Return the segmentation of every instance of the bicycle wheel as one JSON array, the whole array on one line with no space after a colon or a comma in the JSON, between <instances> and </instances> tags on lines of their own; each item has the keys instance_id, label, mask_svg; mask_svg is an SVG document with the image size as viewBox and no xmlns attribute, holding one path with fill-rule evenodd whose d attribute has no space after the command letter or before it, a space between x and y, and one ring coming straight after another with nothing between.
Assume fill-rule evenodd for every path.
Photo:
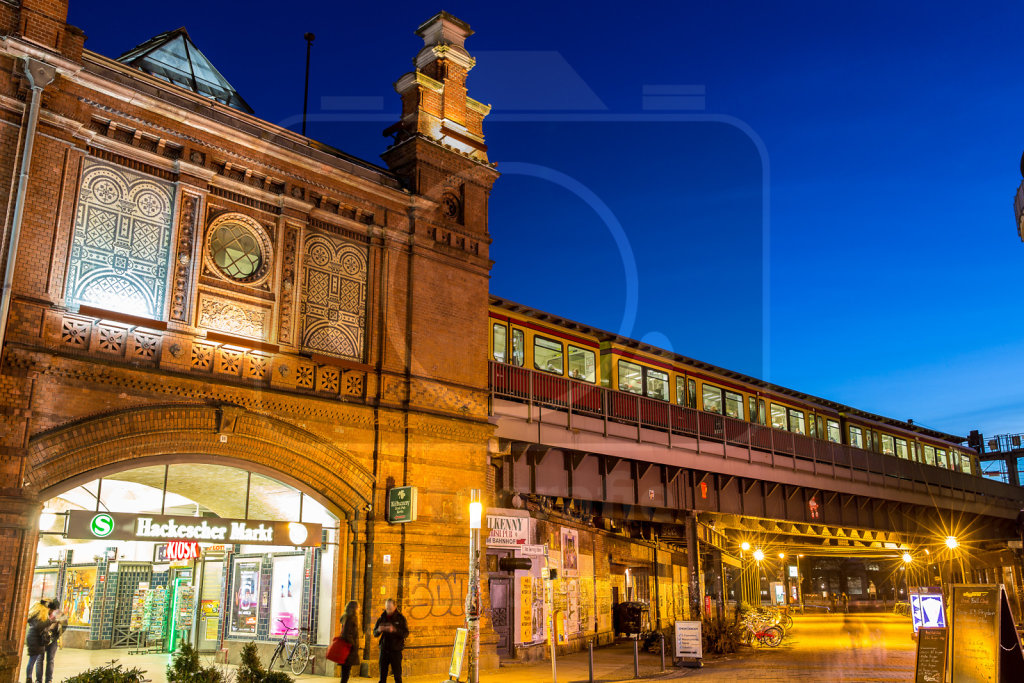
<instances>
[{"instance_id":1,"label":"bicycle wheel","mask_svg":"<svg viewBox=\"0 0 1024 683\"><path fill-rule=\"evenodd\" d=\"M303 674L309 663L309 646L305 643L298 643L291 654L290 663L290 667L293 674L297 676Z\"/></svg>"},{"instance_id":2,"label":"bicycle wheel","mask_svg":"<svg viewBox=\"0 0 1024 683\"><path fill-rule=\"evenodd\" d=\"M781 624L787 631L793 627L793 618L789 614L783 613L781 616Z\"/></svg>"},{"instance_id":3,"label":"bicycle wheel","mask_svg":"<svg viewBox=\"0 0 1024 683\"><path fill-rule=\"evenodd\" d=\"M782 642L783 636L783 632L781 628L777 626L771 626L765 630L762 639L763 643L771 647L776 647Z\"/></svg>"},{"instance_id":4,"label":"bicycle wheel","mask_svg":"<svg viewBox=\"0 0 1024 683\"><path fill-rule=\"evenodd\" d=\"M279 644L275 650L269 662L267 670L272 672L276 663L283 653L283 645ZM283 661L282 664L283 667Z\"/></svg>"}]
</instances>

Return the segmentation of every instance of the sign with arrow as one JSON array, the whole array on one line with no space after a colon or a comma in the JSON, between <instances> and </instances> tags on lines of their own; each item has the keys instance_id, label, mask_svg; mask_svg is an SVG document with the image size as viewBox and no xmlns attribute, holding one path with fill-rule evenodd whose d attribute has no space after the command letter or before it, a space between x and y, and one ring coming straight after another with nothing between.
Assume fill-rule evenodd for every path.
<instances>
[{"instance_id":1,"label":"sign with arrow","mask_svg":"<svg viewBox=\"0 0 1024 683\"><path fill-rule=\"evenodd\" d=\"M389 489L387 496L387 522L393 524L406 523L416 521L417 517L417 488L412 486L402 486Z\"/></svg>"}]
</instances>

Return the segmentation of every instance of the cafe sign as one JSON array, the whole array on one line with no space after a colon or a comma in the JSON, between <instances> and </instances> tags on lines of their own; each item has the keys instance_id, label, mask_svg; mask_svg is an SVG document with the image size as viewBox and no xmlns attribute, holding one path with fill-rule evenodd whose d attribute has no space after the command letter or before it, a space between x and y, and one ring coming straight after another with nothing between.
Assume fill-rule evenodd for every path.
<instances>
[{"instance_id":1,"label":"cafe sign","mask_svg":"<svg viewBox=\"0 0 1024 683\"><path fill-rule=\"evenodd\" d=\"M151 515L74 510L68 513L66 536L73 539L147 541L163 542L176 541L194 541L208 543L316 547L320 545L322 526L314 523L191 517L171 515Z\"/></svg>"}]
</instances>

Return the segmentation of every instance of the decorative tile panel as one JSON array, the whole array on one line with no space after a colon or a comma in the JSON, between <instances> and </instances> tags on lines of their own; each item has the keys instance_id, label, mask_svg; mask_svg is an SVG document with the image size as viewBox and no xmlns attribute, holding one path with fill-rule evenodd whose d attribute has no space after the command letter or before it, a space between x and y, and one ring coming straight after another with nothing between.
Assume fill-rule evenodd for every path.
<instances>
[{"instance_id":1,"label":"decorative tile panel","mask_svg":"<svg viewBox=\"0 0 1024 683\"><path fill-rule=\"evenodd\" d=\"M325 354L359 361L363 360L365 317L367 266L367 251L365 246L324 233L312 232L306 237L304 245L302 301L300 311L302 330L302 344L305 348Z\"/></svg>"},{"instance_id":2,"label":"decorative tile panel","mask_svg":"<svg viewBox=\"0 0 1024 683\"><path fill-rule=\"evenodd\" d=\"M171 238L173 193L172 184L124 168L86 159L84 163L71 250L69 274L65 294L68 305L88 304L111 310L158 319L164 316Z\"/></svg>"},{"instance_id":3,"label":"decorative tile panel","mask_svg":"<svg viewBox=\"0 0 1024 683\"><path fill-rule=\"evenodd\" d=\"M266 340L270 316L269 309L225 298L203 294L200 296L197 326L208 329L259 340Z\"/></svg>"},{"instance_id":4,"label":"decorative tile panel","mask_svg":"<svg viewBox=\"0 0 1024 683\"><path fill-rule=\"evenodd\" d=\"M340 376L340 372L337 368L330 366L318 366L316 374L317 380L316 391L337 395L339 391Z\"/></svg>"},{"instance_id":5,"label":"decorative tile panel","mask_svg":"<svg viewBox=\"0 0 1024 683\"><path fill-rule=\"evenodd\" d=\"M284 230L280 302L279 311L279 330L278 339L281 344L293 344L294 299L296 268L298 229L289 227Z\"/></svg>"}]
</instances>

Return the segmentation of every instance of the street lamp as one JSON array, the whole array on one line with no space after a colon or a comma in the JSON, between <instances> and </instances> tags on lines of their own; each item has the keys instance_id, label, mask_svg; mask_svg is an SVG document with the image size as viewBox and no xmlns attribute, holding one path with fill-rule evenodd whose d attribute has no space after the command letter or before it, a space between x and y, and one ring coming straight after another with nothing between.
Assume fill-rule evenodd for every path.
<instances>
[{"instance_id":1,"label":"street lamp","mask_svg":"<svg viewBox=\"0 0 1024 683\"><path fill-rule=\"evenodd\" d=\"M750 550L750 543L746 541L743 541L740 545L741 550L745 552Z\"/></svg>"},{"instance_id":2,"label":"street lamp","mask_svg":"<svg viewBox=\"0 0 1024 683\"><path fill-rule=\"evenodd\" d=\"M904 552L902 556L904 575L908 601L910 600L909 585L909 574L910 566L913 561L912 555L908 552Z\"/></svg>"},{"instance_id":3,"label":"street lamp","mask_svg":"<svg viewBox=\"0 0 1024 683\"><path fill-rule=\"evenodd\" d=\"M469 648L468 683L479 683L479 614L480 574L479 570L480 552L480 534L483 510L479 489L472 489L469 510L470 542L469 555L469 578L465 610L467 627L467 637Z\"/></svg>"},{"instance_id":4,"label":"street lamp","mask_svg":"<svg viewBox=\"0 0 1024 683\"><path fill-rule=\"evenodd\" d=\"M764 560L764 552L760 549L756 549L753 554L754 559L759 563Z\"/></svg>"},{"instance_id":5,"label":"street lamp","mask_svg":"<svg viewBox=\"0 0 1024 683\"><path fill-rule=\"evenodd\" d=\"M944 543L949 551L949 583L951 587L953 583L953 568L954 566L953 561L955 552L959 545L958 539L954 536L947 536Z\"/></svg>"}]
</instances>

